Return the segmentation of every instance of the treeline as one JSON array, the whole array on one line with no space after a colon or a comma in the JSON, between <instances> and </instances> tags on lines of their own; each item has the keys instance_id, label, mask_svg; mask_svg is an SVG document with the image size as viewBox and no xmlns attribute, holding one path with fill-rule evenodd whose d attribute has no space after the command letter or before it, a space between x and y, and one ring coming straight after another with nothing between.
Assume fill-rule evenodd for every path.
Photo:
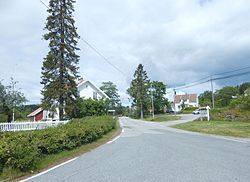
<instances>
[{"instance_id":1,"label":"treeline","mask_svg":"<svg viewBox=\"0 0 250 182\"><path fill-rule=\"evenodd\" d=\"M228 106L236 108L237 107L241 109L250 109L250 82L246 82L236 86L226 86L221 89L215 91L217 92L214 93L215 103L215 107L217 108L228 107ZM210 91L206 91L199 95L199 102L201 106L204 106L209 105L211 108L212 106L212 92Z\"/></svg>"}]
</instances>

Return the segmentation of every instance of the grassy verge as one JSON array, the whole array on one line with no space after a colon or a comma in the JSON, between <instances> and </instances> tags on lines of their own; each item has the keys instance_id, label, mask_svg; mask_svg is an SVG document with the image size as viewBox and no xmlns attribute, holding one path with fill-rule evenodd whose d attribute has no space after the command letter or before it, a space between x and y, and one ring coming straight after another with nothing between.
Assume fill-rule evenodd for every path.
<instances>
[{"instance_id":1,"label":"grassy verge","mask_svg":"<svg viewBox=\"0 0 250 182\"><path fill-rule=\"evenodd\" d=\"M219 135L228 136L239 137L250 138L250 124L249 122L235 121L195 121L191 122L180 124L173 126L173 128L181 129L195 132L199 132L203 133Z\"/></svg>"},{"instance_id":2,"label":"grassy verge","mask_svg":"<svg viewBox=\"0 0 250 182\"><path fill-rule=\"evenodd\" d=\"M57 165L71 159L81 155L94 149L119 135L121 131L118 120L116 123L116 127L109 132L102 136L102 137L91 143L85 144L71 150L64 150L59 153L48 155L41 160L34 171L24 172L16 169L8 168L4 168L2 173L0 175L0 181L10 181L23 179L40 172Z\"/></svg>"},{"instance_id":3,"label":"grassy verge","mask_svg":"<svg viewBox=\"0 0 250 182\"><path fill-rule=\"evenodd\" d=\"M181 116L174 116L160 115L161 116L156 116L153 118L148 118L144 119L147 121L160 122L172 121L181 119Z\"/></svg>"}]
</instances>

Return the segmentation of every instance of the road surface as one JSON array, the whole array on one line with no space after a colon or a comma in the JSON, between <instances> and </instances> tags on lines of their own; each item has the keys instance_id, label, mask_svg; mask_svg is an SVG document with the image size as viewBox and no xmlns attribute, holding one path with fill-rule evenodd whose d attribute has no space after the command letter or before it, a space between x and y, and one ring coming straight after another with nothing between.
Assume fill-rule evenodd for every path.
<instances>
[{"instance_id":1,"label":"road surface","mask_svg":"<svg viewBox=\"0 0 250 182\"><path fill-rule=\"evenodd\" d=\"M232 182L236 181L243 182L250 182L250 142L242 140L230 139L186 132L170 128L168 126L178 123L186 122L195 118L191 115L184 115L182 120L173 122L157 123L147 122L125 118L120 118L121 126L125 129L119 138L111 143L108 143L90 152L85 154L70 162L55 169L48 171L43 174L33 178L27 181L47 181L68 181L72 182L76 181L91 182L185 182L224 182Z\"/></svg>"}]
</instances>

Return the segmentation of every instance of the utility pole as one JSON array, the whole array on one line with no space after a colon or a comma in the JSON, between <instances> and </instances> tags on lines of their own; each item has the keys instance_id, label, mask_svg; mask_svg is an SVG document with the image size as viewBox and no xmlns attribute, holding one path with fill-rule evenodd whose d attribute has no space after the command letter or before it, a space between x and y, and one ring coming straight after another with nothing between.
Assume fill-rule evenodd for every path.
<instances>
[{"instance_id":1,"label":"utility pole","mask_svg":"<svg viewBox=\"0 0 250 182\"><path fill-rule=\"evenodd\" d=\"M151 97L152 111L152 118L154 118L154 101L153 96L154 98L153 93L154 89L151 85Z\"/></svg>"},{"instance_id":2,"label":"utility pole","mask_svg":"<svg viewBox=\"0 0 250 182\"><path fill-rule=\"evenodd\" d=\"M12 92L13 96L12 105L12 121L14 124L15 120L15 90L14 92L15 88L15 82L13 78L11 78L11 83L12 81L11 85L12 83Z\"/></svg>"},{"instance_id":3,"label":"utility pole","mask_svg":"<svg viewBox=\"0 0 250 182\"><path fill-rule=\"evenodd\" d=\"M174 93L174 100L173 101L174 111L175 117L176 115L176 110L175 103L176 91L177 90L173 89Z\"/></svg>"},{"instance_id":4,"label":"utility pole","mask_svg":"<svg viewBox=\"0 0 250 182\"><path fill-rule=\"evenodd\" d=\"M211 85L212 99L212 108L214 109L215 108L214 97L214 93L213 82L212 73L210 76Z\"/></svg>"}]
</instances>

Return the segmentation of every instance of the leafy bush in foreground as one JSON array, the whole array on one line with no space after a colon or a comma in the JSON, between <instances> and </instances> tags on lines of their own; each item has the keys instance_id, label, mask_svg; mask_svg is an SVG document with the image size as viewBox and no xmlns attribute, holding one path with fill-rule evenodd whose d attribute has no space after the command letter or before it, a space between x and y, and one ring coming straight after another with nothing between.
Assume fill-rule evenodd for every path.
<instances>
[{"instance_id":1,"label":"leafy bush in foreground","mask_svg":"<svg viewBox=\"0 0 250 182\"><path fill-rule=\"evenodd\" d=\"M9 168L17 169L21 171L27 171L33 169L35 169L40 160L48 155L58 153L64 150L70 150L82 145L92 142L100 138L107 133L116 127L116 120L109 117L104 116L100 117L96 117L80 119L73 119L70 123L54 128L50 128L42 130L33 131L17 132L10 132L0 133L0 175L4 167Z\"/></svg>"}]
</instances>

